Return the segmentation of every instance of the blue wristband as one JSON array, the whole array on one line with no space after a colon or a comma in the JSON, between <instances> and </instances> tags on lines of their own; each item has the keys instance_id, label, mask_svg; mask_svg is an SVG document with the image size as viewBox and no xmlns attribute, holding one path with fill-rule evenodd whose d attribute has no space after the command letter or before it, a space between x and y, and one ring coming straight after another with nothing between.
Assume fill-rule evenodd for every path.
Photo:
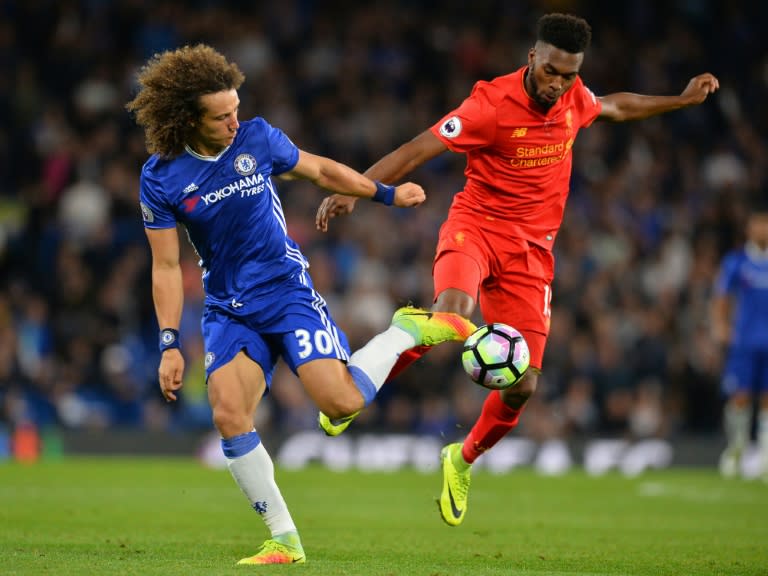
<instances>
[{"instance_id":1,"label":"blue wristband","mask_svg":"<svg viewBox=\"0 0 768 576\"><path fill-rule=\"evenodd\" d=\"M160 352L164 352L166 350L174 348L180 348L179 334L178 330L170 328L165 328L160 331L159 338L159 348Z\"/></svg>"},{"instance_id":2,"label":"blue wristband","mask_svg":"<svg viewBox=\"0 0 768 576\"><path fill-rule=\"evenodd\" d=\"M378 181L375 181L376 187L376 192L372 198L372 201L382 203L388 206L392 206L393 204L395 193L395 187L388 185L382 183Z\"/></svg>"}]
</instances>

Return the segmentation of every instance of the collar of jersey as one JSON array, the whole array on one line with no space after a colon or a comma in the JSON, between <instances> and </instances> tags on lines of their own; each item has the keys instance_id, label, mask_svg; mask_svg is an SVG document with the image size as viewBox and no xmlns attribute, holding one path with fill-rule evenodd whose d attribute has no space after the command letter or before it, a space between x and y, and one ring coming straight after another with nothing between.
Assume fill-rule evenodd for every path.
<instances>
[{"instance_id":1,"label":"collar of jersey","mask_svg":"<svg viewBox=\"0 0 768 576\"><path fill-rule=\"evenodd\" d=\"M208 156L202 155L196 152L190 147L185 143L185 150L191 155L198 159L205 161L209 161L214 162L221 158L222 155L226 153L230 146L225 147L218 155L214 156Z\"/></svg>"},{"instance_id":2,"label":"collar of jersey","mask_svg":"<svg viewBox=\"0 0 768 576\"><path fill-rule=\"evenodd\" d=\"M761 249L756 243L752 242L747 242L745 248L747 255L754 261L768 260L768 249Z\"/></svg>"}]
</instances>

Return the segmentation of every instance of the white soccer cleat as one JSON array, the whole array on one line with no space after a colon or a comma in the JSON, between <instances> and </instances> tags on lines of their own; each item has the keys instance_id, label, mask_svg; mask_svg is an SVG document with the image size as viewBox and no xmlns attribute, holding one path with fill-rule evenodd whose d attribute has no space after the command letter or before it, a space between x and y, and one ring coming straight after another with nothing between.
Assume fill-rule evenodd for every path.
<instances>
[{"instance_id":1,"label":"white soccer cleat","mask_svg":"<svg viewBox=\"0 0 768 576\"><path fill-rule=\"evenodd\" d=\"M739 475L741 471L741 454L739 450L733 449L727 449L720 455L719 466L719 470L721 475L726 478L733 478Z\"/></svg>"}]
</instances>

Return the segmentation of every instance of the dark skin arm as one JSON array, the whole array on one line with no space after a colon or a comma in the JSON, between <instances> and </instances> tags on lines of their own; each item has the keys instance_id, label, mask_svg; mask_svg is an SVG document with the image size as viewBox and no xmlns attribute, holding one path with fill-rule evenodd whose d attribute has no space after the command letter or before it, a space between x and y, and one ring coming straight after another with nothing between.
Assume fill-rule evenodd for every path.
<instances>
[{"instance_id":1,"label":"dark skin arm","mask_svg":"<svg viewBox=\"0 0 768 576\"><path fill-rule=\"evenodd\" d=\"M386 184L399 181L405 176L429 160L448 149L430 130L426 130L413 139L405 143L390 153L383 157L367 170L363 174L372 180L378 180ZM357 198L335 194L325 198L318 209L316 216L316 226L318 230L327 231L329 219L339 215L350 214L354 208Z\"/></svg>"},{"instance_id":2,"label":"dark skin arm","mask_svg":"<svg viewBox=\"0 0 768 576\"><path fill-rule=\"evenodd\" d=\"M597 119L612 122L633 121L700 104L720 87L718 79L709 72L693 77L681 94L674 96L665 96L645 95L626 92L613 93L600 98L603 108ZM409 141L402 145L379 160L363 174L369 178L389 184L396 182L426 162L447 150L446 146L428 129ZM338 195L330 195L323 200L316 214L316 226L318 230L327 231L329 218L352 213L357 199Z\"/></svg>"},{"instance_id":3,"label":"dark skin arm","mask_svg":"<svg viewBox=\"0 0 768 576\"><path fill-rule=\"evenodd\" d=\"M613 93L600 98L602 109L598 119L615 122L633 121L700 104L706 99L708 95L715 92L719 87L719 81L712 74L704 73L691 79L681 94L676 96L662 96L644 95L625 92Z\"/></svg>"}]
</instances>

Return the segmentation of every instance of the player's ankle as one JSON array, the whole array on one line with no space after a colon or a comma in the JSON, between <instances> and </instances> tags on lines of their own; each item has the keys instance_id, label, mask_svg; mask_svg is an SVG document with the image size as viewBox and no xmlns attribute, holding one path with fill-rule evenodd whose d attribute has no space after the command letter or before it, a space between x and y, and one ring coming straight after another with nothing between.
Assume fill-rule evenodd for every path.
<instances>
[{"instance_id":1,"label":"player's ankle","mask_svg":"<svg viewBox=\"0 0 768 576\"><path fill-rule=\"evenodd\" d=\"M451 460L454 467L458 472L464 472L470 469L472 465L472 463L466 461L463 455L463 449L459 449L451 452Z\"/></svg>"}]
</instances>

